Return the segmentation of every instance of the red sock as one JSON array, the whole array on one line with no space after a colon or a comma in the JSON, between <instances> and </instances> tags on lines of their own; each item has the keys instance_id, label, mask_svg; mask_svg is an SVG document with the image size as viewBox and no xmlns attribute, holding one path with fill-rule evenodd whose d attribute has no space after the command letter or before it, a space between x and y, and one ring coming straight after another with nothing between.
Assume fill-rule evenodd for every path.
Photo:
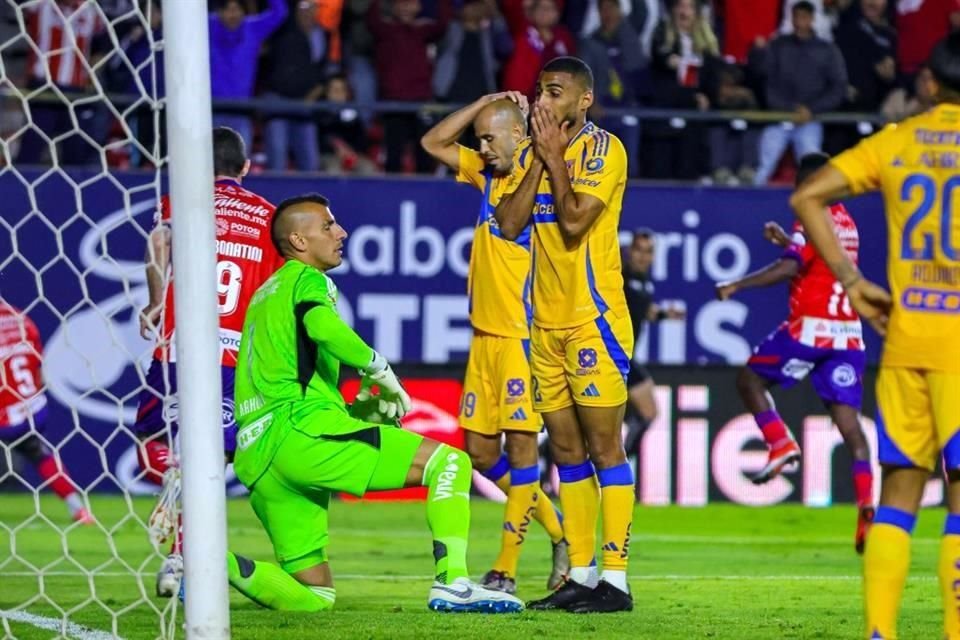
<instances>
[{"instance_id":1,"label":"red sock","mask_svg":"<svg viewBox=\"0 0 960 640\"><path fill-rule=\"evenodd\" d=\"M856 502L859 507L868 506L873 504L872 495L873 477L870 462L865 460L854 460L852 468L853 480L856 499Z\"/></svg>"},{"instance_id":2,"label":"red sock","mask_svg":"<svg viewBox=\"0 0 960 640\"><path fill-rule=\"evenodd\" d=\"M792 435L780 416L775 410L769 410L754 415L757 424L760 429L766 443L771 448L779 444L784 440L792 437Z\"/></svg>"},{"instance_id":3,"label":"red sock","mask_svg":"<svg viewBox=\"0 0 960 640\"><path fill-rule=\"evenodd\" d=\"M176 534L170 550L170 554L182 554L183 542L183 537L182 514L178 514L178 522Z\"/></svg>"},{"instance_id":4,"label":"red sock","mask_svg":"<svg viewBox=\"0 0 960 640\"><path fill-rule=\"evenodd\" d=\"M67 475L65 469L61 468L53 455L48 455L41 460L37 466L37 470L45 482L50 481L49 487L61 498L64 499L75 492L76 490Z\"/></svg>"},{"instance_id":5,"label":"red sock","mask_svg":"<svg viewBox=\"0 0 960 640\"><path fill-rule=\"evenodd\" d=\"M137 449L138 460L140 467L145 473L145 479L158 485L162 485L164 473L170 468L171 454L170 449L166 442L155 440L142 443Z\"/></svg>"}]
</instances>

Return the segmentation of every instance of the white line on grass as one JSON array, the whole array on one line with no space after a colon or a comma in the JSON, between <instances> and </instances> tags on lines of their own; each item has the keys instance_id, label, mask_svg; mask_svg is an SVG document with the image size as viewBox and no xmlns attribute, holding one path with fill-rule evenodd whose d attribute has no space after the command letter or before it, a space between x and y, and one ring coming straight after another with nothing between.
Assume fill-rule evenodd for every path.
<instances>
[{"instance_id":1,"label":"white line on grass","mask_svg":"<svg viewBox=\"0 0 960 640\"><path fill-rule=\"evenodd\" d=\"M63 632L80 640L124 640L108 632L88 628L71 622L67 622L64 629L63 619L40 616L23 611L0 610L0 617L12 621L31 625L38 628L51 631Z\"/></svg>"},{"instance_id":2,"label":"white line on grass","mask_svg":"<svg viewBox=\"0 0 960 640\"><path fill-rule=\"evenodd\" d=\"M629 576L631 581L739 581L743 582L756 581L782 581L789 582L812 581L835 582L858 581L863 578L858 575L716 575L689 574L646 574ZM428 581L434 578L430 575L351 574L335 574L334 578L342 580L395 581ZM87 574L80 572L45 572L43 576L76 577L86 577ZM36 573L26 572L0 572L0 577L35 577ZM122 572L96 572L95 577L129 577L134 574ZM938 579L931 575L918 574L909 578L910 580L929 581ZM139 577L153 577L154 573L140 573Z\"/></svg>"}]
</instances>

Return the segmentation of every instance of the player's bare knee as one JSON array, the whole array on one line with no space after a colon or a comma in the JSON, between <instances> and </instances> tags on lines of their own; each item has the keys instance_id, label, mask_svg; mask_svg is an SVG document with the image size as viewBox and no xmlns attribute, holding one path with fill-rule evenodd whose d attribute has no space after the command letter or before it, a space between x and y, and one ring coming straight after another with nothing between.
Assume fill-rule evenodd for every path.
<instances>
[{"instance_id":1,"label":"player's bare knee","mask_svg":"<svg viewBox=\"0 0 960 640\"><path fill-rule=\"evenodd\" d=\"M736 385L739 395L743 398L747 398L752 397L757 394L762 394L765 390L760 378L747 367L742 367L737 375Z\"/></svg>"},{"instance_id":2,"label":"player's bare knee","mask_svg":"<svg viewBox=\"0 0 960 640\"><path fill-rule=\"evenodd\" d=\"M596 468L603 469L614 467L626 462L626 455L624 450L622 441L618 438L616 441L600 442L590 442L590 458Z\"/></svg>"},{"instance_id":3,"label":"player's bare knee","mask_svg":"<svg viewBox=\"0 0 960 640\"><path fill-rule=\"evenodd\" d=\"M465 441L464 446L467 453L474 468L482 472L489 470L497 463L501 455L499 438L495 439L468 431L465 431Z\"/></svg>"},{"instance_id":4,"label":"player's bare knee","mask_svg":"<svg viewBox=\"0 0 960 640\"><path fill-rule=\"evenodd\" d=\"M507 432L505 438L505 447L507 456L509 463L512 468L525 468L538 464L539 457L537 437L537 434L524 432Z\"/></svg>"}]
</instances>

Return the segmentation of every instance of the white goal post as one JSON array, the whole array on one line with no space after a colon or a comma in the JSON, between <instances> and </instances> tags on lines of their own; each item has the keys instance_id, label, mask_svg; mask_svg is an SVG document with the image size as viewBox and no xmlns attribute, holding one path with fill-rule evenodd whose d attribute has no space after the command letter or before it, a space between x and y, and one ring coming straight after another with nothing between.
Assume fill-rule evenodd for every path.
<instances>
[{"instance_id":1,"label":"white goal post","mask_svg":"<svg viewBox=\"0 0 960 640\"><path fill-rule=\"evenodd\" d=\"M12 389L32 389L13 413L0 404L0 638L185 638L224 640L231 636L226 569L226 500L218 328L207 0L0 0L0 400ZM147 519L154 499L136 496L158 490L137 466L137 437L133 429L153 347L139 332L139 313L147 301L143 257L154 215L163 191L170 193L175 306L178 397L174 403L160 397L164 422L176 415L180 425L185 603L154 596L154 578L167 549L150 544ZM43 367L32 374L16 350L34 349L27 338L27 323L37 324ZM11 346L3 315L6 303L18 309L22 343ZM27 429L4 440L9 425Z\"/></svg>"},{"instance_id":2,"label":"white goal post","mask_svg":"<svg viewBox=\"0 0 960 640\"><path fill-rule=\"evenodd\" d=\"M211 103L207 11L207 0L182 0L166 3L165 66L171 211L175 212L172 234L177 360L181 433L181 461L183 477L184 561L186 638L223 639L230 637L226 565L226 516L221 399L218 301L216 283L216 241L213 211L213 177Z\"/></svg>"}]
</instances>

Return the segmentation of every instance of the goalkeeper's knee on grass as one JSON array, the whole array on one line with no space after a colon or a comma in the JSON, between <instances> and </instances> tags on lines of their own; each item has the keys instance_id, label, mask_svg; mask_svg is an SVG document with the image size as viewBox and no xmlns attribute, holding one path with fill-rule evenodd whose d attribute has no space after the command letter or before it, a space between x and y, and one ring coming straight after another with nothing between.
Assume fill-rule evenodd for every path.
<instances>
[{"instance_id":1,"label":"goalkeeper's knee on grass","mask_svg":"<svg viewBox=\"0 0 960 640\"><path fill-rule=\"evenodd\" d=\"M335 603L336 591L331 587L304 585L278 566L265 562L254 561L228 551L227 559L228 567L228 578L231 585L247 597L266 608L283 611L300 611L313 612L331 609Z\"/></svg>"}]
</instances>

